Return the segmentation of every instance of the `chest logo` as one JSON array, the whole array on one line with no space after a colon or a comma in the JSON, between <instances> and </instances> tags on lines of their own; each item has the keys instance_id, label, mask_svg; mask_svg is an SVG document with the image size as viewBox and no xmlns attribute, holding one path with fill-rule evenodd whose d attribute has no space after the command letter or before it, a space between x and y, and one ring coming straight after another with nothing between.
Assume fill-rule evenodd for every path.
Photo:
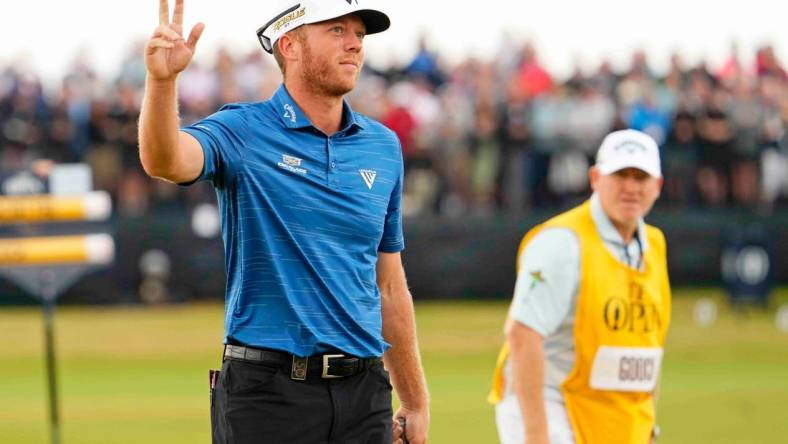
<instances>
[{"instance_id":1,"label":"chest logo","mask_svg":"<svg viewBox=\"0 0 788 444\"><path fill-rule=\"evenodd\" d=\"M302 160L302 159L293 156L287 155L283 155L283 162L288 165L293 166L301 166Z\"/></svg>"},{"instance_id":2,"label":"chest logo","mask_svg":"<svg viewBox=\"0 0 788 444\"><path fill-rule=\"evenodd\" d=\"M294 109L289 103L285 103L284 106L284 112L283 117L290 120L293 123L297 122L296 121L296 114Z\"/></svg>"},{"instance_id":3,"label":"chest logo","mask_svg":"<svg viewBox=\"0 0 788 444\"><path fill-rule=\"evenodd\" d=\"M301 174L303 175L307 174L307 170L301 167L302 159L289 155L283 154L282 161L277 164L278 167L289 171L295 173Z\"/></svg>"},{"instance_id":4,"label":"chest logo","mask_svg":"<svg viewBox=\"0 0 788 444\"><path fill-rule=\"evenodd\" d=\"M625 331L632 333L650 333L661 328L662 322L660 308L650 298L646 298L642 286L632 283L630 287L629 296L612 296L605 303L603 313L603 320L608 329L614 332Z\"/></svg>"},{"instance_id":5,"label":"chest logo","mask_svg":"<svg viewBox=\"0 0 788 444\"><path fill-rule=\"evenodd\" d=\"M371 191L371 189L374 183L376 176L376 171L367 169L360 169L359 172L365 183Z\"/></svg>"}]
</instances>

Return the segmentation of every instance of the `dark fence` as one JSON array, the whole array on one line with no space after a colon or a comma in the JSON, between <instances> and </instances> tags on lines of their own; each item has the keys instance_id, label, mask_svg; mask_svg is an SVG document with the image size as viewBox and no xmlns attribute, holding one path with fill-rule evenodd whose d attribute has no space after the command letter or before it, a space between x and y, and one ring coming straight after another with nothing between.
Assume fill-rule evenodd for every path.
<instances>
[{"instance_id":1,"label":"dark fence","mask_svg":"<svg viewBox=\"0 0 788 444\"><path fill-rule=\"evenodd\" d=\"M89 275L60 298L63 303L135 303L161 300L176 301L223 298L225 280L222 243L219 238L204 239L194 235L187 210L157 210L144 218L118 218L102 228L116 236L116 262L112 268ZM443 298L485 298L510 297L515 277L514 265L517 248L522 235L531 227L556 213L539 212L518 216L470 217L456 220L426 219L406 220L406 250L403 257L410 287L416 299ZM788 209L783 209L768 217L731 210L710 211L657 209L649 218L649 222L662 228L667 236L669 267L673 285L721 285L721 250L726 234L755 227L760 234L767 233L773 259L770 272L778 284L787 284L788 275ZM0 304L26 304L34 301L7 281L0 280ZM28 227L4 227L0 236L37 234ZM146 256L146 267L165 271L146 278L141 269L141 260L153 249L165 253ZM102 227L85 226L85 233Z\"/></svg>"},{"instance_id":2,"label":"dark fence","mask_svg":"<svg viewBox=\"0 0 788 444\"><path fill-rule=\"evenodd\" d=\"M416 297L442 298L447 297L510 297L515 281L515 260L519 243L524 233L533 226L549 218L554 212L523 216L465 220L460 222L412 221L408 226L407 249L404 256L410 286ZM685 210L679 211L657 210L647 220L662 229L667 239L669 272L673 286L700 285L721 285L721 265L722 247L729 233L756 229L757 233L767 233L771 241L771 276L784 285L788 280L788 210L765 218L744 212Z\"/></svg>"}]
</instances>

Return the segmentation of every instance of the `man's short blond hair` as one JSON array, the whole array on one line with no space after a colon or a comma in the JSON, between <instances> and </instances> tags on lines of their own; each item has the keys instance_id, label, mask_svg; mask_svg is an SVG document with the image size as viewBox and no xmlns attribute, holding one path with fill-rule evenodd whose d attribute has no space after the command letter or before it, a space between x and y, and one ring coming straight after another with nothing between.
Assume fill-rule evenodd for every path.
<instances>
[{"instance_id":1,"label":"man's short blond hair","mask_svg":"<svg viewBox=\"0 0 788 444\"><path fill-rule=\"evenodd\" d=\"M274 57L279 67L283 77L285 76L286 72L286 64L284 59L280 51L279 52L278 44L281 38L273 45L272 52ZM302 25L297 28L285 34L303 43L307 39Z\"/></svg>"}]
</instances>

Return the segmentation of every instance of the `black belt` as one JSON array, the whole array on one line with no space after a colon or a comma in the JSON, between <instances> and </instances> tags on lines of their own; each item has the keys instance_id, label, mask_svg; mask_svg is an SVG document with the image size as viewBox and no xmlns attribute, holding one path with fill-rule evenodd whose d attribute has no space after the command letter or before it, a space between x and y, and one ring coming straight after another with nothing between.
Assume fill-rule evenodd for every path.
<instances>
[{"instance_id":1,"label":"black belt","mask_svg":"<svg viewBox=\"0 0 788 444\"><path fill-rule=\"evenodd\" d=\"M224 358L280 366L289 371L291 379L297 380L316 379L331 379L352 376L367 370L371 367L382 362L381 358L361 358L340 354L325 354L306 357L300 357L280 351L227 344L224 349Z\"/></svg>"}]
</instances>

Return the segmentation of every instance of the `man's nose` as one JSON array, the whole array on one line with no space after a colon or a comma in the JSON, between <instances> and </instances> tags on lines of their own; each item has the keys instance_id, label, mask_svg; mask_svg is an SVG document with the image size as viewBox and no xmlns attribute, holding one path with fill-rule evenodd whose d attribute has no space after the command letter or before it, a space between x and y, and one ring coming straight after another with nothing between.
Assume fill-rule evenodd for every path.
<instances>
[{"instance_id":1,"label":"man's nose","mask_svg":"<svg viewBox=\"0 0 788 444\"><path fill-rule=\"evenodd\" d=\"M347 33L345 40L345 49L350 52L359 52L362 48L363 42L363 38L358 36L354 33Z\"/></svg>"},{"instance_id":2,"label":"man's nose","mask_svg":"<svg viewBox=\"0 0 788 444\"><path fill-rule=\"evenodd\" d=\"M624 190L630 192L637 192L640 188L641 183L636 177L632 176L625 176L622 181Z\"/></svg>"}]
</instances>

